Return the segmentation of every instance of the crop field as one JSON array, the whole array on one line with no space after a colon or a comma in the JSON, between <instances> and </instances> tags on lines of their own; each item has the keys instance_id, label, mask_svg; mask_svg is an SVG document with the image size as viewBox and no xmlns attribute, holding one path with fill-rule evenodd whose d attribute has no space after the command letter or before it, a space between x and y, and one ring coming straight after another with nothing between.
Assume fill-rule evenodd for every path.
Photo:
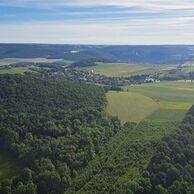
<instances>
[{"instance_id":1,"label":"crop field","mask_svg":"<svg viewBox=\"0 0 194 194\"><path fill-rule=\"evenodd\" d=\"M155 101L149 97L146 96L139 93L129 92L110 92L108 93L107 94L108 104L106 110L109 114L116 116L120 119L122 123L129 121L139 122L147 117L157 110L159 107L156 101Z\"/></svg>"},{"instance_id":2,"label":"crop field","mask_svg":"<svg viewBox=\"0 0 194 194\"><path fill-rule=\"evenodd\" d=\"M146 120L157 121L164 121L162 122L171 121L182 121L184 117L188 110L182 109L184 110L179 109L181 110L175 109L177 110L173 109L160 109L156 111L153 114L146 118Z\"/></svg>"},{"instance_id":3,"label":"crop field","mask_svg":"<svg viewBox=\"0 0 194 194\"><path fill-rule=\"evenodd\" d=\"M94 73L109 76L127 76L145 74L149 74L164 73L172 69L176 68L176 66L174 65L148 65L138 64L120 63L104 63L101 62L97 63L97 65L98 66L81 68L83 70L89 71L93 71Z\"/></svg>"},{"instance_id":4,"label":"crop field","mask_svg":"<svg viewBox=\"0 0 194 194\"><path fill-rule=\"evenodd\" d=\"M61 61L63 62L70 63L73 61L68 61L60 59L54 59L38 58L7 58L3 59L0 59L0 66L2 66L16 63L23 62L38 62L36 63L46 62L50 63L53 62L57 62Z\"/></svg>"},{"instance_id":5,"label":"crop field","mask_svg":"<svg viewBox=\"0 0 194 194\"><path fill-rule=\"evenodd\" d=\"M99 74L109 76L128 76L130 74L141 71L148 69L148 67L141 65L135 64L117 63L97 63L97 66L85 68L81 68L88 71L92 71L92 69L95 74Z\"/></svg>"},{"instance_id":6,"label":"crop field","mask_svg":"<svg viewBox=\"0 0 194 194\"><path fill-rule=\"evenodd\" d=\"M17 68L3 69L0 68L0 74L22 74L26 72L32 72L31 68L30 70L29 67L17 67Z\"/></svg>"},{"instance_id":7,"label":"crop field","mask_svg":"<svg viewBox=\"0 0 194 194\"><path fill-rule=\"evenodd\" d=\"M73 62L71 61L70 61L59 59L54 59L38 58L6 58L4 59L0 59L0 74L23 74L25 72L30 72L33 70L29 69L33 66L21 67L17 67L7 68L8 65L17 63L22 62L27 62L42 63L46 63L59 62L63 62L67 64L67 65Z\"/></svg>"},{"instance_id":8,"label":"crop field","mask_svg":"<svg viewBox=\"0 0 194 194\"><path fill-rule=\"evenodd\" d=\"M166 120L177 121L181 121L184 117L184 116L187 111L194 103L194 83L190 83L182 81L176 81L174 82L169 82L153 83L149 84L133 85L124 87L125 90L129 92L133 92L146 96L150 98L158 104L158 108L153 114L146 118L149 120L156 120L160 121L160 120L164 121ZM138 101L135 103L138 104Z\"/></svg>"},{"instance_id":9,"label":"crop field","mask_svg":"<svg viewBox=\"0 0 194 194\"><path fill-rule=\"evenodd\" d=\"M8 154L3 151L0 151L0 180L7 178L9 178L13 176L18 174L20 172L21 168L20 164L18 164L18 163L12 156Z\"/></svg>"},{"instance_id":10,"label":"crop field","mask_svg":"<svg viewBox=\"0 0 194 194\"><path fill-rule=\"evenodd\" d=\"M125 92L111 92L107 93L108 104L106 110L110 114L118 117L123 124L127 121L139 122L145 119L147 120L164 121L181 121L184 117L184 116L187 111L194 103L194 83L189 83L181 81L177 81L175 82L166 82L146 84L125 86L124 88Z\"/></svg>"}]
</instances>

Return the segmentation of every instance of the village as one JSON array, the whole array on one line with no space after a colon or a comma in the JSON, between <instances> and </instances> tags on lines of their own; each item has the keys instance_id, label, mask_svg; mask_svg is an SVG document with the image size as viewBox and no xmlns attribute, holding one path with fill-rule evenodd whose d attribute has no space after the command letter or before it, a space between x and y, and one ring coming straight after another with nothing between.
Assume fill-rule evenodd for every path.
<instances>
[{"instance_id":1,"label":"village","mask_svg":"<svg viewBox=\"0 0 194 194\"><path fill-rule=\"evenodd\" d=\"M97 74L92 73L94 72L90 72L79 70L72 68L62 68L60 69L44 70L44 71L40 73L43 73L45 77L46 76L50 78L56 79L60 79L75 80L89 82L97 84L100 84L114 86L122 86L128 84L138 84L145 83L160 82L160 80L157 80L148 75L138 75L122 77L113 77Z\"/></svg>"}]
</instances>

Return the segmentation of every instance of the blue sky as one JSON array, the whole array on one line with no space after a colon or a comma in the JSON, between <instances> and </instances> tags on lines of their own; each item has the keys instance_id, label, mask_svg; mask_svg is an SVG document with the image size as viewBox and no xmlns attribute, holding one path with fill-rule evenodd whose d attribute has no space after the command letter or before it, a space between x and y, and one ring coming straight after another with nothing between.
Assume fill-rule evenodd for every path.
<instances>
[{"instance_id":1,"label":"blue sky","mask_svg":"<svg viewBox=\"0 0 194 194\"><path fill-rule=\"evenodd\" d=\"M194 44L194 0L0 0L0 42L31 43L56 43L65 44L63 43L74 44Z\"/></svg>"}]
</instances>

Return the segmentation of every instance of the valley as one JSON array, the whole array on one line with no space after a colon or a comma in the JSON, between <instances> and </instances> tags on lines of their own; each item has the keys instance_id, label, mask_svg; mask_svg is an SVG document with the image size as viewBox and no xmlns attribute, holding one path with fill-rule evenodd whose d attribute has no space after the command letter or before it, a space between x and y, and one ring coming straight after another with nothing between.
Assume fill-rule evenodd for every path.
<instances>
[{"instance_id":1,"label":"valley","mask_svg":"<svg viewBox=\"0 0 194 194\"><path fill-rule=\"evenodd\" d=\"M194 194L194 32L194 0L70 0L0 0L0 194Z\"/></svg>"},{"instance_id":2,"label":"valley","mask_svg":"<svg viewBox=\"0 0 194 194\"><path fill-rule=\"evenodd\" d=\"M98 58L84 60L71 55L82 55L82 51L70 53L66 52L67 58L48 58L44 57L30 58L5 58L0 60L0 114L0 183L0 193L11 194L7 190L15 194L21 193L44 194L52 193L57 194L153 194L160 194L161 189L172 194L172 189L177 182L181 185L180 181L182 177L181 170L184 165L189 169L188 163L191 164L190 159L184 152L181 147L187 146L187 144L173 148L181 155L174 155L173 150L166 153L164 150L168 150L180 143L180 138L187 138L183 134L191 132L186 131L192 123L192 107L194 103L194 97L193 68L186 66L181 66L175 63L161 64L132 63ZM185 140L188 144L188 152L192 152L190 141ZM185 179L188 185L193 185L187 176ZM174 179L167 184L162 180L170 180L171 176ZM186 194L191 187L186 188L182 194ZM160 165L164 167L156 171L154 169ZM168 156L159 161L165 153ZM89 48L83 46L84 52ZM192 131L188 138L193 137ZM171 145L171 141L177 141ZM164 165L162 160L166 160ZM175 158L172 162L171 157Z\"/></svg>"}]
</instances>

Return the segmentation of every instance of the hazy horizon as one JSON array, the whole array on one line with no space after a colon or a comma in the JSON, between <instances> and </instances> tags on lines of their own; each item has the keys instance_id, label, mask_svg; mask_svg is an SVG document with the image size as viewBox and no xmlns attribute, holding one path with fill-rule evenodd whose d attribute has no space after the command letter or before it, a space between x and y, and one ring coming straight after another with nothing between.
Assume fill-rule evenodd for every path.
<instances>
[{"instance_id":1,"label":"hazy horizon","mask_svg":"<svg viewBox=\"0 0 194 194\"><path fill-rule=\"evenodd\" d=\"M86 44L82 43L84 44L78 43L49 43L41 42L43 43L35 42L36 43L32 42L0 42L0 44L8 44L12 45L10 44L19 45L73 45L77 46L75 45L82 46L194 46L194 42L193 44L177 44L179 43L175 44L105 44L107 43L101 44L89 44L91 43Z\"/></svg>"}]
</instances>

